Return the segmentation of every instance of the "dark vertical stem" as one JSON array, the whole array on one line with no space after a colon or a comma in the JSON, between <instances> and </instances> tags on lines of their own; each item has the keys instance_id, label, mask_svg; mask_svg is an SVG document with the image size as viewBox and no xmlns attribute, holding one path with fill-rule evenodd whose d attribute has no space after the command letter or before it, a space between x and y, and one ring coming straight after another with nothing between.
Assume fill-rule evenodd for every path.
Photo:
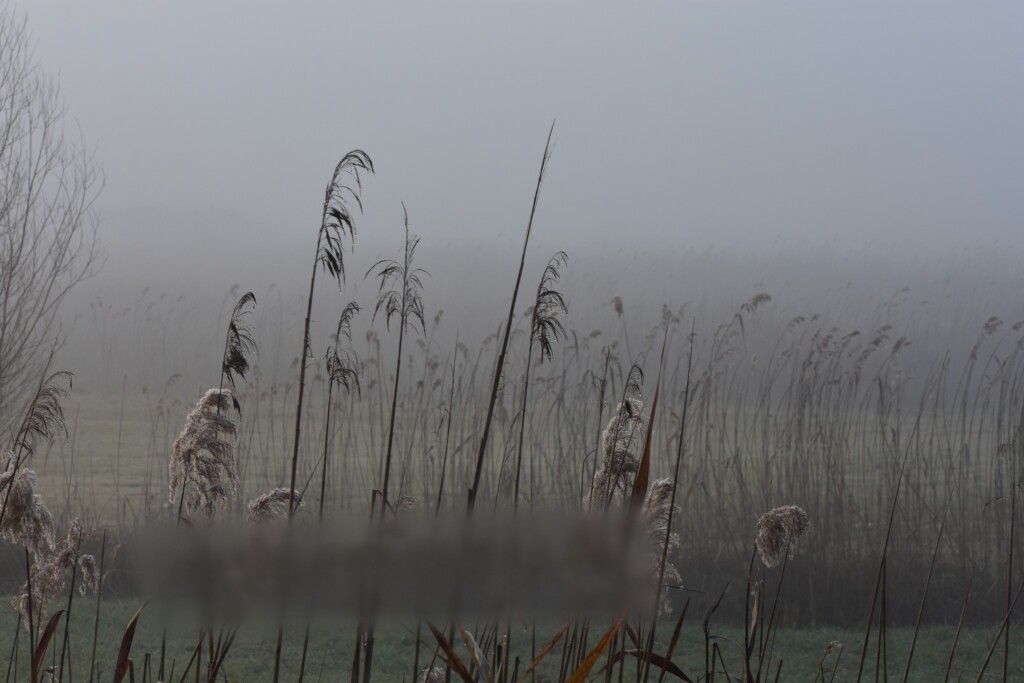
<instances>
[{"instance_id":1,"label":"dark vertical stem","mask_svg":"<svg viewBox=\"0 0 1024 683\"><path fill-rule=\"evenodd\" d=\"M294 516L295 500L294 494L301 433L301 424L308 353L310 346L310 326L318 259L314 258L311 276L304 327L303 344L300 357L300 369L296 410L295 433L291 466L290 489L289 520ZM319 255L323 232L322 226L318 235L315 255Z\"/></svg>"},{"instance_id":2,"label":"dark vertical stem","mask_svg":"<svg viewBox=\"0 0 1024 683\"><path fill-rule=\"evenodd\" d=\"M33 681L37 680L37 673L35 670L34 654L35 646L35 639L33 613L32 585L31 578L29 550L25 546L25 564L27 580L28 611L29 627L29 633L28 650L30 658L32 661L32 668L31 675Z\"/></svg>"},{"instance_id":3,"label":"dark vertical stem","mask_svg":"<svg viewBox=\"0 0 1024 683\"><path fill-rule=\"evenodd\" d=\"M457 361L458 349L458 334L456 338L455 351L452 358L452 372L448 412L447 420L445 445L436 504L435 511L435 519L439 514L443 495L450 444L451 429L453 417L453 411L455 387L455 373Z\"/></svg>"},{"instance_id":4,"label":"dark vertical stem","mask_svg":"<svg viewBox=\"0 0 1024 683\"><path fill-rule=\"evenodd\" d=\"M68 650L69 629L72 610L75 582L77 577L78 563L78 559L80 555L81 533L79 533L78 540L75 551L75 558L68 594L68 600L66 612L64 620L64 631L62 639L60 662L58 669L58 683L63 681L65 655L67 654L68 660L69 682L71 678L71 667L70 654Z\"/></svg>"},{"instance_id":5,"label":"dark vertical stem","mask_svg":"<svg viewBox=\"0 0 1024 683\"><path fill-rule=\"evenodd\" d=\"M324 450L323 457L318 519L322 524L324 510L329 454L330 426L330 422L333 394L333 379L328 378L328 394L326 410L325 423Z\"/></svg>"},{"instance_id":6,"label":"dark vertical stem","mask_svg":"<svg viewBox=\"0 0 1024 683\"><path fill-rule=\"evenodd\" d=\"M467 513L472 513L477 495L495 406L512 327L517 299L522 277L528 245L546 166L550 156L550 148L554 125L552 124L547 140L539 172L516 280L500 352L496 364L484 427L476 463L473 484L468 497Z\"/></svg>"},{"instance_id":7,"label":"dark vertical stem","mask_svg":"<svg viewBox=\"0 0 1024 683\"><path fill-rule=\"evenodd\" d=\"M402 363L402 355L404 342L406 293L407 287L403 284L402 306L403 310L400 324L395 377L391 406L391 413L389 423L388 438L385 458L382 488L381 514L383 518L388 506L388 495L390 474L397 407L397 401ZM408 268L408 259L406 263Z\"/></svg>"},{"instance_id":8,"label":"dark vertical stem","mask_svg":"<svg viewBox=\"0 0 1024 683\"><path fill-rule=\"evenodd\" d=\"M527 402L532 355L534 343L534 334L531 329L526 365L522 395L522 402L520 414L520 428L516 468L514 487L514 501L513 506L514 512L518 512L520 483L520 476L525 437L525 429L527 413Z\"/></svg>"},{"instance_id":9,"label":"dark vertical stem","mask_svg":"<svg viewBox=\"0 0 1024 683\"><path fill-rule=\"evenodd\" d=\"M670 499L669 513L659 566L658 581L656 588L654 615L652 621L647 650L643 658L643 681L647 681L650 669L650 660L648 655L653 652L657 624L669 544L671 537L680 468L685 450L685 440L687 413L691 383L693 348L695 321L690 337L690 345L687 368L686 382L684 390L684 403L681 414L680 431L673 477L672 493ZM664 349L662 355L662 365L664 361ZM661 369L659 364L659 383ZM748 647L745 642L744 648Z\"/></svg>"},{"instance_id":10,"label":"dark vertical stem","mask_svg":"<svg viewBox=\"0 0 1024 683\"><path fill-rule=\"evenodd\" d=\"M1006 595L1006 610L1010 612L1013 596L1013 574L1014 552L1016 493L1017 489L1016 466L1016 453L1013 452L1011 484L1011 514L1009 534L1009 542L1007 566ZM1008 679L1008 669L1011 623L1007 618L1004 645L1002 667L1002 682L1006 683Z\"/></svg>"},{"instance_id":11,"label":"dark vertical stem","mask_svg":"<svg viewBox=\"0 0 1024 683\"><path fill-rule=\"evenodd\" d=\"M300 371L298 389L293 449L291 467L289 493L290 498L288 518L290 524L294 516L296 506L295 493L297 466L301 434L302 413L307 361L310 345L310 332L311 316L318 260L324 229L321 225L318 235L314 261L311 275L306 314L304 325L303 344L300 356ZM273 679L274 683L279 682L280 663L283 635L283 621L279 625L275 650L274 674Z\"/></svg>"}]
</instances>

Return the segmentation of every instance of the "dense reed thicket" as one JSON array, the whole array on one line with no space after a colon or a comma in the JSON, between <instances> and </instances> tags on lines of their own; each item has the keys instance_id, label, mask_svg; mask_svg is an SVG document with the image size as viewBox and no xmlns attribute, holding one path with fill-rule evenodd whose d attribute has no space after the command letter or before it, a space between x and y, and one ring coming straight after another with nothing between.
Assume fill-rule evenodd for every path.
<instances>
[{"instance_id":1,"label":"dense reed thicket","mask_svg":"<svg viewBox=\"0 0 1024 683\"><path fill-rule=\"evenodd\" d=\"M812 517L819 542L806 545L797 571L812 589L803 599L793 595L788 616L807 624L856 620L867 589L857 580L874 561L901 463L906 456L905 491L894 524L890 586L916 586L927 564L942 515L948 504L948 518L936 576L934 618L950 618L972 572L978 587L999 582L1008 547L1012 472L1021 447L1023 324L991 318L980 324L970 345L925 357L909 326L928 336L930 321L894 328L908 304L894 303L890 320L860 330L826 326L814 315L782 320L773 312L779 301L755 294L718 326L696 322L689 422L680 482L681 569L688 586L713 591L704 578L743 564L751 531L761 510L798 500ZM520 319L497 405L494 434L481 479L488 498L512 506L519 433L523 432L521 503L577 508L595 471L600 432L624 388L625 376L634 360L654 372L645 355L661 328L628 329L633 356L628 357L622 329L581 331L569 319L565 342L556 345L548 362L534 367L525 423L519 423L530 319ZM435 501L447 450L443 506L459 506L472 482L475 447L484 415L498 338L446 349L440 341L445 318L438 312L402 357L404 381L398 385L392 493ZM361 392L333 391L330 430L325 430L328 369L316 355L311 360L311 394L297 479L302 484L315 474L328 439L331 459L322 503L328 516L367 510L387 441L395 354L382 329L370 330L350 343L362 386ZM57 514L130 527L163 514L164 466L191 397L184 382L172 380L168 386L133 394L147 407L129 415L134 440L146 450L121 457L121 485L113 481L111 442L104 453L73 454L73 440L45 458L43 489ZM288 482L284 453L289 451L296 392L293 381L269 381L261 370L267 342L249 381L236 392L245 417L239 424L240 501ZM664 416L678 416L682 409L689 317L682 306L664 310L670 338L662 398ZM670 474L678 439L677 419L655 420L652 471ZM913 592L896 590L890 616L907 621L917 612ZM255 328L258 336L270 327L264 317Z\"/></svg>"},{"instance_id":2,"label":"dense reed thicket","mask_svg":"<svg viewBox=\"0 0 1024 683\"><path fill-rule=\"evenodd\" d=\"M971 621L1011 627L1019 572L1011 556L1020 532L1015 520L1024 420L1024 320L976 315L977 297L928 306L902 289L859 310L793 313L794 304L759 287L740 296L700 290L659 306L640 292L604 298L587 279L572 285L565 252L557 252L537 276L536 296L527 304L513 300L507 321L499 294L488 320L465 327L448 310L464 311L460 301L435 301L418 259L419 238L410 234L406 215L404 244L397 260L381 260L366 273L378 286L328 297L310 281L300 357L291 356L297 322L287 298L274 287L259 297L227 291L213 325L185 301L143 292L135 303L117 310L96 300L88 312L96 368L109 379L66 404L68 440L53 440L53 430L10 462L31 464L18 505L47 503L41 538L73 529L48 598L75 588L81 558L89 589L142 599L132 565L113 552L101 577L94 558L157 523L196 519L290 521L299 501L320 520L389 519L413 511L437 514L478 510L636 510L650 538L658 605L648 614L614 622L602 640L586 619L565 629L557 680L582 680L605 652L607 675L631 656L641 677L668 672L680 629L658 628L653 615L705 610L705 671L727 667L707 628L710 618L746 627L743 663L747 680L768 680L775 627L870 624L861 663L876 619L880 627L956 622L968 592ZM458 661L454 621L445 631L419 622L414 676L438 654L462 679L511 680L543 646L533 625L526 660L521 640L513 663L511 617L460 632L472 663ZM240 626L206 619L193 655L195 672L216 678ZM34 596L32 559L13 545L2 547L0 589ZM370 680L376 624L371 611L359 612L352 679ZM331 181L324 210L328 235L351 236L351 214L335 215ZM341 242L333 252L318 245L314 274L323 267L341 287ZM48 640L31 597L24 606L31 644ZM278 623L274 678L281 674L285 616ZM856 301L856 294L825 291L813 301ZM303 672L312 631L307 617L299 667ZM520 264L535 261L528 233ZM164 671L166 638L161 638L159 670ZM573 291L586 291L581 312ZM985 305L1016 308L1003 299ZM875 658L884 663L884 637ZM108 381L117 372L120 392Z\"/></svg>"}]
</instances>

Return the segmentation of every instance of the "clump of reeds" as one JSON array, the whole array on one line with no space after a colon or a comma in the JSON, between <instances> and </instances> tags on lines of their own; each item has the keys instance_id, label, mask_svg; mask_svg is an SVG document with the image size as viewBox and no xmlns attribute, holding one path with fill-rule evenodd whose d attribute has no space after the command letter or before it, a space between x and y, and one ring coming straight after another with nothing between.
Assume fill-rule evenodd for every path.
<instances>
[{"instance_id":1,"label":"clump of reeds","mask_svg":"<svg viewBox=\"0 0 1024 683\"><path fill-rule=\"evenodd\" d=\"M33 623L38 624L41 616L45 614L48 603L53 599L63 593L67 578L73 575L77 565L82 573L82 582L79 588L83 595L88 591L95 591L99 584L99 575L94 558L90 555L80 555L79 550L83 539L87 537L79 520L74 520L65 535L43 551L29 571L29 578L12 601L12 607L21 613L27 626Z\"/></svg>"},{"instance_id":2,"label":"clump of reeds","mask_svg":"<svg viewBox=\"0 0 1024 683\"><path fill-rule=\"evenodd\" d=\"M255 524L272 522L276 520L287 518L293 497L295 502L293 507L297 510L302 505L302 494L298 491L292 491L284 487L279 487L256 498L249 502L247 519L249 523Z\"/></svg>"},{"instance_id":3,"label":"clump of reeds","mask_svg":"<svg viewBox=\"0 0 1024 683\"><path fill-rule=\"evenodd\" d=\"M672 496L674 482L670 477L654 481L642 510L641 519L649 540L652 578L675 585L682 584L682 579L675 565L668 559L681 543L678 534L671 531L671 519L678 510L678 505L673 505ZM671 613L671 602L666 591L661 591L658 609L663 614ZM663 573L660 565L663 557L665 557Z\"/></svg>"},{"instance_id":4,"label":"clump of reeds","mask_svg":"<svg viewBox=\"0 0 1024 683\"><path fill-rule=\"evenodd\" d=\"M172 445L169 466L169 501L178 503L180 516L183 503L190 514L200 509L210 516L225 505L229 497L236 494L239 484L235 451L238 431L237 422L228 414L234 403L231 391L223 389L209 389L186 417L184 428ZM196 490L186 496L188 482L194 483Z\"/></svg>"},{"instance_id":5,"label":"clump of reeds","mask_svg":"<svg viewBox=\"0 0 1024 683\"><path fill-rule=\"evenodd\" d=\"M18 466L17 458L13 452L8 452L6 468L0 476L0 509L4 509L4 515L0 519L0 537L28 548L38 558L53 541L53 520L50 512L40 496L35 491L36 474L33 470Z\"/></svg>"},{"instance_id":6,"label":"clump of reeds","mask_svg":"<svg viewBox=\"0 0 1024 683\"><path fill-rule=\"evenodd\" d=\"M631 451L634 444L640 441L637 437L646 422L643 413L643 404L638 398L627 398L620 402L602 434L602 444L603 460L601 466L594 475L591 492L584 502L585 506L589 509L595 506L605 507L614 502L622 501L631 491L633 478L638 466L638 461Z\"/></svg>"},{"instance_id":7,"label":"clump of reeds","mask_svg":"<svg viewBox=\"0 0 1024 683\"><path fill-rule=\"evenodd\" d=\"M795 550L798 540L810 527L807 514L800 506L786 505L765 512L759 519L756 543L757 550L765 566L770 568L778 565L787 555L791 558Z\"/></svg>"}]
</instances>

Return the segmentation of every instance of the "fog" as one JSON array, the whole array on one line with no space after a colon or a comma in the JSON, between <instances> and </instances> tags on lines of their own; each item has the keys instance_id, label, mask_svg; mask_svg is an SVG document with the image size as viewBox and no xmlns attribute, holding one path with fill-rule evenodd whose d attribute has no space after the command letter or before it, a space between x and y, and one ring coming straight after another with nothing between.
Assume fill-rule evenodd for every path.
<instances>
[{"instance_id":1,"label":"fog","mask_svg":"<svg viewBox=\"0 0 1024 683\"><path fill-rule=\"evenodd\" d=\"M1006 4L807 5L659 4L638 8L595 4L555 7L528 2L499 8L467 3L415 4L87 3L40 0L19 5L34 32L40 64L59 77L70 116L104 168L107 183L97 205L106 259L102 271L75 292L68 352L88 359L100 342L90 330L88 301L122 311L148 296L181 299L178 315L204 330L233 285L279 301L285 328L300 318L324 186L337 159L352 147L368 150L378 169L368 180L345 292L322 301L321 319L331 321L349 298L372 305L372 290L361 276L376 259L399 253L403 201L421 241L420 264L432 273L425 291L429 316L444 308L446 333L482 337L497 325L508 299L544 140L555 119L555 145L528 258L527 281L532 282L557 248L571 255L565 286L579 331L616 325L608 300L622 296L631 326L657 322L662 303L703 305L697 324L712 330L755 293L768 292L784 314L828 314L849 329L875 322L877 306L907 286L913 303L955 300L970 335L991 313L1018 320L1020 226L1024 223L1024 168L1023 7Z\"/></svg>"}]
</instances>

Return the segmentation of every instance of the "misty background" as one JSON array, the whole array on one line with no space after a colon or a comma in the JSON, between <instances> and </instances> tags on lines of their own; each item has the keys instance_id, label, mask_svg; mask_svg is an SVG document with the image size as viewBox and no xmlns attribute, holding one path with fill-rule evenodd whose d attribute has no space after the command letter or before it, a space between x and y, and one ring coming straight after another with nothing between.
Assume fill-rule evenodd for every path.
<instances>
[{"instance_id":1,"label":"misty background","mask_svg":"<svg viewBox=\"0 0 1024 683\"><path fill-rule=\"evenodd\" d=\"M1002 618L1000 569L1015 528L1003 505L1024 454L1024 271L1021 266L1024 170L1024 8L1008 5L650 4L642 7L442 4L404 5L313 3L275 7L238 3L80 3L21 2L42 70L59 76L69 118L106 172L97 205L103 266L64 301L65 343L54 366L75 372L74 392L66 404L70 437L34 457L42 494L61 514L132 527L174 512L165 487L169 447L197 397L219 381L228 313L246 290L258 300L250 322L260 355L237 393L242 408L237 509L255 493L313 477L334 450L345 457L321 481L334 512L362 514L396 443L394 493L458 504L478 476L494 502L520 499L511 483L514 445L529 464L529 499L575 510L597 473L610 410L635 392L652 411L655 376L664 398L651 432L652 471L663 477L680 453L687 582L713 595L719 578L745 565L755 513L794 500L805 506L820 537L796 579L810 594L795 624L859 618L866 596L850 589L877 567L876 544L904 475L911 502L894 523L892 593L902 601L892 614L907 622L942 509L949 509L951 545L936 619L957 613L962 586L976 576L986 618ZM344 288L320 276L313 307L306 411L297 410L298 354L325 186L342 154L366 149L378 172L365 177L355 250L347 252ZM425 268L424 323L396 359L397 330L372 316L378 285L364 275L380 258L401 258L403 203L421 241L414 266ZM548 361L528 360L529 308L546 261L559 249L570 256L558 288L568 302L565 331ZM544 144L554 120L554 145L531 238L506 364L496 360ZM351 346L363 387L343 393L327 379L323 362L344 305L359 302ZM627 390L634 360L648 373L637 391ZM663 373L657 374L662 328L669 341ZM487 462L474 473L473 444L480 442ZM490 443L479 438L497 398Z\"/></svg>"},{"instance_id":2,"label":"misty background","mask_svg":"<svg viewBox=\"0 0 1024 683\"><path fill-rule=\"evenodd\" d=\"M260 336L262 370L285 369L299 350L301 311L325 184L338 158L352 147L370 152L378 172L368 180L345 292L319 297L313 339L324 339L348 299L372 306L374 286L361 277L377 259L399 254L403 200L421 243L418 263L431 273L425 292L428 317L445 310L439 346L481 339L496 329L506 307L547 128L557 118L554 147L524 277L529 289L549 256L560 248L571 256L564 282L572 329L618 335L623 325L635 328L632 355L666 303L674 310L689 302L697 327L709 333L756 293L770 293L775 319L816 315L847 330L877 324L895 299L903 312L887 314L929 357L970 344L990 314L1012 322L1024 317L1019 260L1024 208L1024 47L1019 40L1024 8L1010 4L811 5L653 4L645 6L440 3L391 5L376 3L85 3L39 0L16 5L29 21L41 66L59 78L69 113L106 173L97 207L106 259L101 271L72 294L65 359L84 391L157 382L174 372L202 371L194 356L209 346L209 375L215 375L221 323L232 287L257 294L257 319L272 319L277 332ZM171 330L139 335L148 315L171 323ZM624 320L609 305L616 295L624 301ZM146 354L157 343L181 351Z\"/></svg>"}]
</instances>

